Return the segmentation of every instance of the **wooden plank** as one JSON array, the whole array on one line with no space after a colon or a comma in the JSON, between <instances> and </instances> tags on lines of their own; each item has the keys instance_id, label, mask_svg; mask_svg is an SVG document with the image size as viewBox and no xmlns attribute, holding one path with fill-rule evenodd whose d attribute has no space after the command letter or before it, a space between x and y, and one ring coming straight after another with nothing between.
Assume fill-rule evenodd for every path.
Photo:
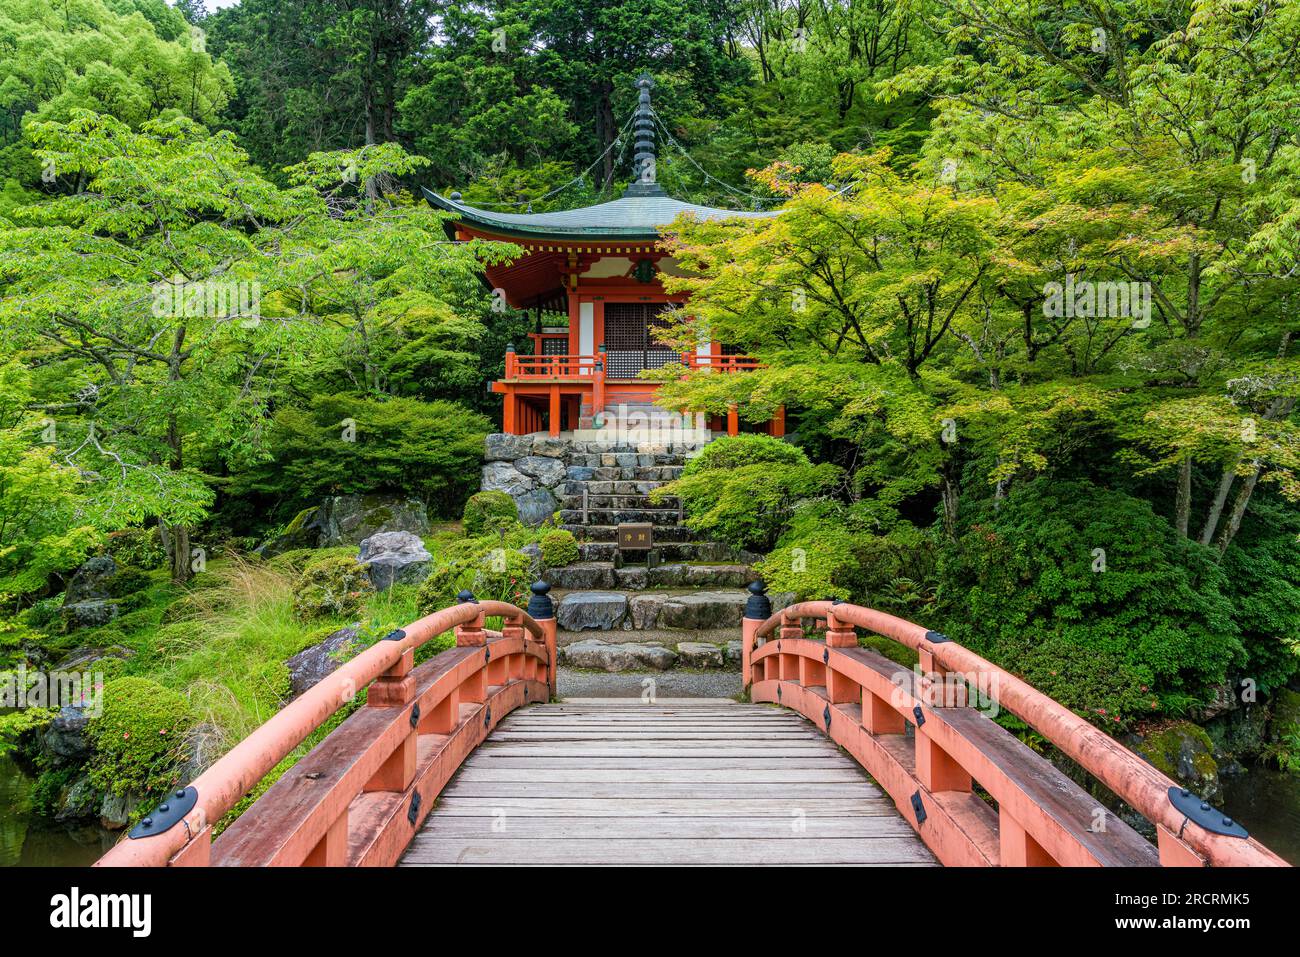
<instances>
[{"instance_id":1,"label":"wooden plank","mask_svg":"<svg viewBox=\"0 0 1300 957\"><path fill-rule=\"evenodd\" d=\"M843 757L835 746L827 743L803 745L797 744L773 745L756 748L742 748L730 746L707 746L690 748L625 746L609 745L602 742L570 742L557 744L543 743L523 743L481 746L476 755L486 759L523 758L680 758L684 760L719 758L753 759L768 758L775 760L805 758L824 758L830 760L839 760Z\"/></svg>"},{"instance_id":2,"label":"wooden plank","mask_svg":"<svg viewBox=\"0 0 1300 957\"><path fill-rule=\"evenodd\" d=\"M460 784L521 782L532 783L587 783L632 785L651 784L776 784L780 783L801 784L841 783L862 784L868 780L859 770L852 768L784 768L771 769L661 768L656 765L630 768L557 768L546 766L529 769L488 767L480 762L462 769L458 777Z\"/></svg>"},{"instance_id":3,"label":"wooden plank","mask_svg":"<svg viewBox=\"0 0 1300 957\"><path fill-rule=\"evenodd\" d=\"M772 817L788 822L793 814L791 802L784 799L740 799L734 798L671 800L658 797L631 799L596 799L592 798L554 799L524 797L488 799L445 795L438 798L436 814L430 820L429 828L436 828L440 821L449 816L490 817L500 809L513 816L576 817L720 816L740 818ZM897 815L897 809L890 798L878 797L822 799L807 809L808 813L830 817Z\"/></svg>"},{"instance_id":4,"label":"wooden plank","mask_svg":"<svg viewBox=\"0 0 1300 957\"><path fill-rule=\"evenodd\" d=\"M932 861L930 854L914 835L902 838L848 839L813 839L776 842L768 839L676 840L560 840L556 841L445 839L420 835L418 845L413 843L401 865L478 863L511 864L525 861L534 864L596 864L637 865L645 863L664 865L731 865L809 863L830 863L874 865Z\"/></svg>"},{"instance_id":5,"label":"wooden plank","mask_svg":"<svg viewBox=\"0 0 1300 957\"><path fill-rule=\"evenodd\" d=\"M633 816L588 818L517 815L504 810L489 816L453 816L439 822L416 836L410 847L417 848L429 841L455 838L493 840L671 840L767 838L776 841L820 839L866 839L913 836L910 826L898 816L862 815L847 817L820 817L798 814L737 818L718 816Z\"/></svg>"},{"instance_id":6,"label":"wooden plank","mask_svg":"<svg viewBox=\"0 0 1300 957\"><path fill-rule=\"evenodd\" d=\"M732 741L737 737L728 731L681 731L677 732L649 731L622 731L614 735L605 731L568 731L562 732L532 731L499 731L494 733L496 741ZM808 741L815 740L813 733L804 731L770 731L746 735L746 741Z\"/></svg>"},{"instance_id":7,"label":"wooden plank","mask_svg":"<svg viewBox=\"0 0 1300 957\"><path fill-rule=\"evenodd\" d=\"M798 802L810 802L833 797L878 797L881 793L878 786L869 783L775 784L730 783L698 784L660 784L641 786L615 783L607 784L584 782L465 782L457 778L444 792L462 797L541 797L564 798L596 797L605 798L632 798L649 793L658 798L680 799L753 798L784 798L792 805Z\"/></svg>"},{"instance_id":8,"label":"wooden plank","mask_svg":"<svg viewBox=\"0 0 1300 957\"><path fill-rule=\"evenodd\" d=\"M532 706L508 716L448 785L402 860L407 865L459 863L566 866L599 864L676 865L932 865L935 860L878 785L811 723L787 710L725 701L646 704L632 699Z\"/></svg>"},{"instance_id":9,"label":"wooden plank","mask_svg":"<svg viewBox=\"0 0 1300 957\"><path fill-rule=\"evenodd\" d=\"M485 755L474 767L492 769L507 768L523 770L530 774L542 774L549 769L650 769L675 771L720 770L838 769L843 768L842 759L837 755L778 757L766 756L744 756L702 757L666 755L648 759L644 756L575 756L563 757L548 754L537 756L510 756Z\"/></svg>"}]
</instances>

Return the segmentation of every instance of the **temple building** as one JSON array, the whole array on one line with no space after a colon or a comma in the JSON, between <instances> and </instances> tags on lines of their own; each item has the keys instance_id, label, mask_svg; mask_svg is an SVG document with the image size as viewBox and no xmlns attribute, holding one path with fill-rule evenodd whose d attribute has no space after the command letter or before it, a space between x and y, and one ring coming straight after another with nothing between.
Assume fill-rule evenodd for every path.
<instances>
[{"instance_id":1,"label":"temple building","mask_svg":"<svg viewBox=\"0 0 1300 957\"><path fill-rule=\"evenodd\" d=\"M523 248L523 255L510 263L486 267L486 283L513 308L533 311L538 318L529 349L517 352L508 347L503 378L490 387L504 397L503 432L519 435L547 430L552 436L592 427L602 412L634 409L650 412L658 384L639 377L640 372L679 361L690 368L742 373L756 364L719 342L700 342L694 354L681 354L655 340L653 332L663 312L686 303L687 295L666 293L659 276L681 274L674 260L659 246L660 233L683 213L701 220L771 217L777 212L741 212L686 203L668 196L655 180L654 120L650 105L651 78L642 75L635 121L634 181L618 200L582 208L533 214L502 213L465 205L457 192L446 196L424 190L430 204L453 214L446 227L455 240L479 239L510 242ZM741 428L736 411L707 421L709 430L735 434ZM762 430L774 435L784 435L784 413L780 412Z\"/></svg>"}]
</instances>

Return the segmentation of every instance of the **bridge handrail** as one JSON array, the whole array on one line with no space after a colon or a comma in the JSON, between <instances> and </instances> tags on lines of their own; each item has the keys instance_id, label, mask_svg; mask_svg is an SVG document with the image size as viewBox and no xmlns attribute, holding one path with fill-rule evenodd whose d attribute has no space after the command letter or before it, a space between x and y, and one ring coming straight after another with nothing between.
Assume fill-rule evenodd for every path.
<instances>
[{"instance_id":1,"label":"bridge handrail","mask_svg":"<svg viewBox=\"0 0 1300 957\"><path fill-rule=\"evenodd\" d=\"M924 672L953 672L978 676L980 693L989 693L997 703L1020 718L1159 829L1162 852L1169 842L1166 835L1175 836L1213 866L1286 866L1285 861L1254 840L1212 833L1191 821L1169 801L1170 788L1179 787L1172 779L1081 717L1017 677L956 642L912 622L865 606L823 600L794 604L760 622L753 629L753 647L782 627L793 628L803 619L815 619L833 631L839 622L862 628L895 641L917 652Z\"/></svg>"},{"instance_id":2,"label":"bridge handrail","mask_svg":"<svg viewBox=\"0 0 1300 957\"><path fill-rule=\"evenodd\" d=\"M198 776L190 785L197 791L197 803L179 825L151 837L122 841L96 862L96 866L164 866L199 833L230 811L245 795L301 743L370 683L400 667L405 656L435 637L460 626L474 625L489 617L503 617L508 624L529 633L536 642L548 642L548 632L526 612L509 603L490 600L464 601L426 616L386 636L345 663L275 714Z\"/></svg>"}]
</instances>

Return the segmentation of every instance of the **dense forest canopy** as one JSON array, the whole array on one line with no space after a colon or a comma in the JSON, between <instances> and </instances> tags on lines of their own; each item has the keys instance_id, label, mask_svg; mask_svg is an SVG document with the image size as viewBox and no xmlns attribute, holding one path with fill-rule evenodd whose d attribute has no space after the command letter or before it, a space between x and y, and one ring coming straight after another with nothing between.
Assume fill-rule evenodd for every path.
<instances>
[{"instance_id":1,"label":"dense forest canopy","mask_svg":"<svg viewBox=\"0 0 1300 957\"><path fill-rule=\"evenodd\" d=\"M632 177L628 124L640 73L653 75L661 184L677 198L737 209L784 208L774 221L679 222L663 241L692 274L670 282L694 297L667 334L683 350L712 337L762 360L760 371L731 377L665 369L665 402L762 420L784 405L802 461L765 460L678 491L720 536L763 551L770 584L808 597L849 597L934 623L1089 715L1118 720L1191 713L1225 686L1285 687L1300 667L1300 449L1296 344L1300 226L1300 0L490 0L248 0L211 12L197 0L0 0L0 226L0 601L15 620L3 646L17 656L42 638L30 615L107 536L133 526L157 527L177 584L196 573L190 542L244 548L278 531L323 495L399 486L445 517L459 515L499 408L483 389L532 317L492 306L479 267L519 255L509 243L451 243L417 187L461 191L469 203L539 211L613 199ZM740 476L762 482L773 523L758 530L734 517L753 505ZM215 285L230 295L221 309L189 307ZM340 440L350 421L376 441Z\"/></svg>"}]
</instances>

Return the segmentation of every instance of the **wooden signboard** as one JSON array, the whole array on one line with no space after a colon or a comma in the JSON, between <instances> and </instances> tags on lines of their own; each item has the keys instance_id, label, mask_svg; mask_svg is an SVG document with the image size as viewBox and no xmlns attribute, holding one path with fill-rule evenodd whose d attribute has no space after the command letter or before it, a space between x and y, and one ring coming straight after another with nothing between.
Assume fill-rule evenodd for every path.
<instances>
[{"instance_id":1,"label":"wooden signboard","mask_svg":"<svg viewBox=\"0 0 1300 957\"><path fill-rule=\"evenodd\" d=\"M620 523L617 527L617 546L620 551L649 551L653 546L653 526L648 523Z\"/></svg>"}]
</instances>

